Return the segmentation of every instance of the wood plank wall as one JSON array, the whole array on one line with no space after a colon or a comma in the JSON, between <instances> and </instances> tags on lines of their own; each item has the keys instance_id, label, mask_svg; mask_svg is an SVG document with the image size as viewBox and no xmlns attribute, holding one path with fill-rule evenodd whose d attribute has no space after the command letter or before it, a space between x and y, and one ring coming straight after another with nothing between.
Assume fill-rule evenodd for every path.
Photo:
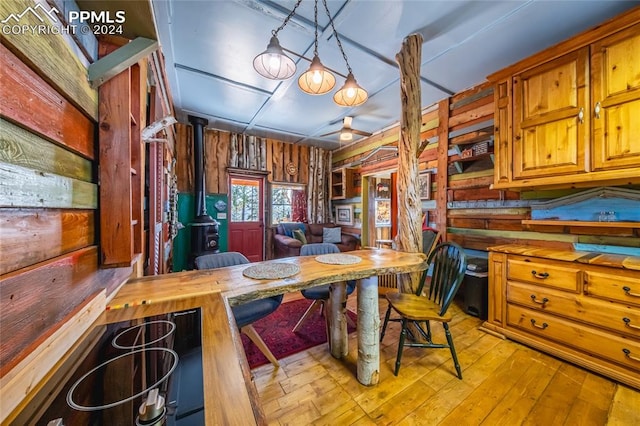
<instances>
[{"instance_id":1,"label":"wood plank wall","mask_svg":"<svg viewBox=\"0 0 640 426\"><path fill-rule=\"evenodd\" d=\"M425 109L423 113L421 138L428 143L420 158L420 171L429 170L433 172L431 201L423 201L423 210L428 211L430 224L441 230L446 230L446 240L457 242L467 249L485 251L494 244L518 243L561 248L572 248L574 243L584 243L640 247L640 239L632 231L620 228L616 230L578 227L522 225L522 220L530 218L530 204L537 201L553 199L573 193L575 190L534 191L522 192L489 189L493 179L494 166L490 156L474 161L460 161L462 156L456 153L456 147L468 147L475 142L487 140L493 135L493 87L486 82L457 94L446 100ZM333 167L348 166L367 156L375 149L382 146L396 146L399 129L396 127L333 152ZM357 167L357 171L365 175L394 169L398 163L396 157ZM446 149L440 149L439 135L446 135ZM361 196L345 201L360 207ZM439 159L441 164L448 167L438 167ZM446 177L438 179L444 173Z\"/></svg>"},{"instance_id":2,"label":"wood plank wall","mask_svg":"<svg viewBox=\"0 0 640 426\"><path fill-rule=\"evenodd\" d=\"M228 193L228 167L240 169L266 171L268 172L267 182L272 183L289 183L306 185L308 181L309 161L309 147L292 144L272 139L263 139L250 136L244 136L214 129L205 129L204 138L205 172L205 189L207 193L224 194ZM178 190L184 193L193 192L193 133L191 125L180 123L176 125L177 137L176 172L178 180ZM292 174L287 171L287 166L291 162L296 172Z\"/></svg>"},{"instance_id":3,"label":"wood plank wall","mask_svg":"<svg viewBox=\"0 0 640 426\"><path fill-rule=\"evenodd\" d=\"M2 36L0 51L0 230L0 378L8 373L80 311L99 297L104 302L104 297L124 282L131 273L131 267L104 270L99 268L97 227L98 213L96 168L98 93L89 87L86 69L62 36L50 34L46 37L8 34ZM30 4L24 0L0 3L0 16L21 12ZM73 345L71 341L58 341L55 348ZM33 19L29 14L24 19Z\"/></svg>"}]
</instances>

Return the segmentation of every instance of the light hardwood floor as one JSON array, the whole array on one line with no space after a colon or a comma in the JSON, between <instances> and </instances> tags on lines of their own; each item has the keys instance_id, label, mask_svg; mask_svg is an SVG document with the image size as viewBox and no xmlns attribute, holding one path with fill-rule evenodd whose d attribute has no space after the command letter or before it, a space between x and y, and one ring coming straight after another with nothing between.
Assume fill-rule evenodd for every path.
<instances>
[{"instance_id":1,"label":"light hardwood floor","mask_svg":"<svg viewBox=\"0 0 640 426\"><path fill-rule=\"evenodd\" d=\"M356 333L349 336L349 356L342 360L333 359L324 344L281 360L278 370L269 364L253 370L257 388L270 425L565 425L640 425L640 392L520 344L488 334L478 329L482 321L466 314L454 302L451 328L464 379L458 380L448 349L405 348L399 376L393 374L400 324L391 323L381 347L381 376L378 386L367 387L358 383L355 377L355 363L357 351ZM348 305L354 311L356 298L351 296ZM381 316L386 310L386 301L380 301ZM441 332L441 325L434 325L434 331ZM443 332L438 337L444 341Z\"/></svg>"}]
</instances>

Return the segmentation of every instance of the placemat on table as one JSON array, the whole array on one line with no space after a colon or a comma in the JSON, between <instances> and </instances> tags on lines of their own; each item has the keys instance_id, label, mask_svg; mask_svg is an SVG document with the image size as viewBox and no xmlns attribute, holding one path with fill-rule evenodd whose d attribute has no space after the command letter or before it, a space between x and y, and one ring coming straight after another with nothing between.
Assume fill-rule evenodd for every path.
<instances>
[{"instance_id":1,"label":"placemat on table","mask_svg":"<svg viewBox=\"0 0 640 426\"><path fill-rule=\"evenodd\" d=\"M363 260L359 257L354 255L333 253L331 254L326 254L315 257L315 260L321 263L330 264L344 265L355 264L360 262Z\"/></svg>"},{"instance_id":2,"label":"placemat on table","mask_svg":"<svg viewBox=\"0 0 640 426\"><path fill-rule=\"evenodd\" d=\"M286 278L295 275L300 271L300 267L296 264L279 262L273 262L269 263L263 263L250 266L243 270L243 275L250 278L257 279L275 279Z\"/></svg>"}]
</instances>

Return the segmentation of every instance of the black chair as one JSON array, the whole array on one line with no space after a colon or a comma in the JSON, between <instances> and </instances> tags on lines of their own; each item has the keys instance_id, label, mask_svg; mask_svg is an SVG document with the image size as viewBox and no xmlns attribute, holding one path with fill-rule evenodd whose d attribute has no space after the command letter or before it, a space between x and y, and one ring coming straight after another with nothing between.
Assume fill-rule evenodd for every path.
<instances>
[{"instance_id":1,"label":"black chair","mask_svg":"<svg viewBox=\"0 0 640 426\"><path fill-rule=\"evenodd\" d=\"M452 317L447 311L464 278L466 267L466 255L460 246L451 242L438 244L429 256L428 260L430 268L424 271L415 294L401 293L391 293L386 295L389 305L385 317L380 339L382 341L389 321L396 321L401 322L402 326L399 342L394 374L398 374L404 346L428 348L449 348L459 379L462 379L461 369L456 354L453 341L448 324ZM432 342L430 321L442 322L448 344ZM414 339L407 341L408 327L410 322L427 342L419 342ZM397 319L390 319L390 314L392 309L401 316ZM432 272L429 287L424 289L430 269ZM426 324L424 329L420 323Z\"/></svg>"},{"instance_id":2,"label":"black chair","mask_svg":"<svg viewBox=\"0 0 640 426\"><path fill-rule=\"evenodd\" d=\"M325 311L326 302L329 298L330 290L330 285L324 285L302 290L300 291L306 299L314 301L312 303L294 327L292 332L297 332L303 324L318 307L320 311L327 319L327 314ZM300 250L300 256L340 253L339 249L335 244L329 243L313 243L303 245ZM347 296L351 294L355 289L356 285L356 281L347 281L346 292ZM347 321L354 325L351 319L347 314Z\"/></svg>"},{"instance_id":3,"label":"black chair","mask_svg":"<svg viewBox=\"0 0 640 426\"><path fill-rule=\"evenodd\" d=\"M237 325L242 333L246 334L249 338L260 350L273 365L278 367L279 363L254 328L252 323L274 312L280 305L283 299L283 294L252 301L231 307ZM240 253L236 252L226 252L200 256L195 259L195 264L197 269L213 269L223 267L250 263L248 259Z\"/></svg>"}]
</instances>

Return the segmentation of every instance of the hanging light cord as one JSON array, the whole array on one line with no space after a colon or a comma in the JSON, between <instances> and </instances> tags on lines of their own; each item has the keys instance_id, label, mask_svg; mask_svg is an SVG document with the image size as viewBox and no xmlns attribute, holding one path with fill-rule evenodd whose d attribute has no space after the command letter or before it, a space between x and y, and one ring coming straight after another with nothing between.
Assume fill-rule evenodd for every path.
<instances>
[{"instance_id":1,"label":"hanging light cord","mask_svg":"<svg viewBox=\"0 0 640 426\"><path fill-rule=\"evenodd\" d=\"M318 0L315 0L314 5L314 18L315 26L314 24L315 29L314 44L314 55L318 57L318 23L317 14L318 10L317 6Z\"/></svg>"},{"instance_id":2,"label":"hanging light cord","mask_svg":"<svg viewBox=\"0 0 640 426\"><path fill-rule=\"evenodd\" d=\"M272 30L272 35L277 37L277 33L285 27L288 23L290 19L295 13L296 10L300 4L301 4L302 0L298 0L294 7L289 14L285 19L281 25L281 26L276 29L277 30ZM317 40L317 35L316 38Z\"/></svg>"},{"instance_id":3,"label":"hanging light cord","mask_svg":"<svg viewBox=\"0 0 640 426\"><path fill-rule=\"evenodd\" d=\"M349 73L352 73L352 70L350 66L337 32L335 28L334 23L328 8L326 0L322 0L326 13L329 19L330 24L332 28L333 33L336 39L336 42L341 52L347 68ZM317 34L316 36L316 50L317 48ZM316 30L317 33L317 27ZM317 23L317 18L316 21Z\"/></svg>"}]
</instances>

